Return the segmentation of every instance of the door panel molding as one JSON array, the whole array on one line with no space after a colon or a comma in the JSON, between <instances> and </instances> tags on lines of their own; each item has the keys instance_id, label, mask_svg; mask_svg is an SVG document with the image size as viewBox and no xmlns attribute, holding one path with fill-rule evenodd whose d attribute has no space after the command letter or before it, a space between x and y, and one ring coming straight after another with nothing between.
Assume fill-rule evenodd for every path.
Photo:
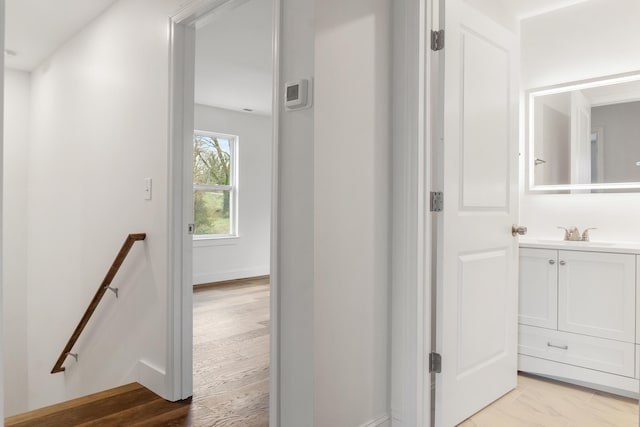
<instances>
[{"instance_id":1,"label":"door panel molding","mask_svg":"<svg viewBox=\"0 0 640 427\"><path fill-rule=\"evenodd\" d=\"M444 210L438 215L437 234L437 285L436 350L442 357L442 372L436 376L435 425L445 427L456 425L515 387L517 371L517 321L518 239L511 234L512 225L518 223L518 92L517 71L518 45L516 36L461 0L446 0L441 3L444 8L446 44L444 51L443 86L442 181L444 193Z\"/></svg>"}]
</instances>

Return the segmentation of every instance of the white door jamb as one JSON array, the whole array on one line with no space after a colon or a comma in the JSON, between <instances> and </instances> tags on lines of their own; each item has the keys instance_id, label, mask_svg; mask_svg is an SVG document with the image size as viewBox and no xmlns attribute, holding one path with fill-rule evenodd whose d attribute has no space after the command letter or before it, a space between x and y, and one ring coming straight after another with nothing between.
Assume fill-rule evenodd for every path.
<instances>
[{"instance_id":1,"label":"white door jamb","mask_svg":"<svg viewBox=\"0 0 640 427\"><path fill-rule=\"evenodd\" d=\"M431 105L429 101L431 78L430 39L432 0L401 0L393 2L394 13L393 68L393 138L394 142L392 212L393 217L392 246L392 283L391 314L392 318L391 407L392 426L397 427L428 427L431 423L431 390L427 359L431 344L431 221L429 213L429 193L431 186Z\"/></svg>"},{"instance_id":2,"label":"white door jamb","mask_svg":"<svg viewBox=\"0 0 640 427\"><path fill-rule=\"evenodd\" d=\"M187 224L192 222L191 206L192 178L191 173L194 102L195 31L196 23L207 15L220 12L229 7L245 0L194 0L170 18L170 79L168 170L168 216L167 275L169 282L167 300L167 362L166 382L167 398L174 400L186 399L192 395L192 337L192 246L191 236L187 234ZM279 426L279 331L278 252L278 203L278 107L280 98L279 83L279 40L281 0L273 0L273 86L273 136L272 147L273 157L272 190L271 257L270 267L271 289L270 313L271 317L270 343L270 425Z\"/></svg>"}]
</instances>

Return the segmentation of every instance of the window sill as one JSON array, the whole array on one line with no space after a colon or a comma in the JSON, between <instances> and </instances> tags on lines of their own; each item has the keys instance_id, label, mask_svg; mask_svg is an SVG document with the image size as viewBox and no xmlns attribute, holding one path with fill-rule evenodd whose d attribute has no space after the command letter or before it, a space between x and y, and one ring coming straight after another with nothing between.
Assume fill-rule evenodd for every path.
<instances>
[{"instance_id":1,"label":"window sill","mask_svg":"<svg viewBox=\"0 0 640 427\"><path fill-rule=\"evenodd\" d=\"M200 247L223 246L237 245L240 237L241 236L210 237L201 237L193 236L193 243L194 247Z\"/></svg>"}]
</instances>

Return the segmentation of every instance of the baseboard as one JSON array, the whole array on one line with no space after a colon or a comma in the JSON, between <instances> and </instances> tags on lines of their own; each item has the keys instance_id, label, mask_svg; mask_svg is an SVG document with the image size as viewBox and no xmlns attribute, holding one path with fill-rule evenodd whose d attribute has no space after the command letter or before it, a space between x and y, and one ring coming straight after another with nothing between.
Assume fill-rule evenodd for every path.
<instances>
[{"instance_id":1,"label":"baseboard","mask_svg":"<svg viewBox=\"0 0 640 427\"><path fill-rule=\"evenodd\" d=\"M245 284L251 282L264 281L268 286L270 279L270 275L265 275L263 276L258 276L250 277L214 282L193 285L194 292L200 290L204 290L217 287L241 284Z\"/></svg>"},{"instance_id":2,"label":"baseboard","mask_svg":"<svg viewBox=\"0 0 640 427\"><path fill-rule=\"evenodd\" d=\"M603 372L547 360L520 354L518 356L518 370L523 372L546 377L556 380L615 394L637 399L638 395L639 380L634 378L625 377L618 375Z\"/></svg>"},{"instance_id":3,"label":"baseboard","mask_svg":"<svg viewBox=\"0 0 640 427\"><path fill-rule=\"evenodd\" d=\"M240 279L249 277L253 277L269 275L270 270L269 266L263 266L261 267L236 270L204 274L194 274L193 279L194 285Z\"/></svg>"},{"instance_id":4,"label":"baseboard","mask_svg":"<svg viewBox=\"0 0 640 427\"><path fill-rule=\"evenodd\" d=\"M386 414L375 419L361 425L360 427L390 427L390 420L389 416Z\"/></svg>"},{"instance_id":5,"label":"baseboard","mask_svg":"<svg viewBox=\"0 0 640 427\"><path fill-rule=\"evenodd\" d=\"M390 423L390 426L403 426L404 424L403 418L402 417L398 415L393 413L393 411L392 411Z\"/></svg>"},{"instance_id":6,"label":"baseboard","mask_svg":"<svg viewBox=\"0 0 640 427\"><path fill-rule=\"evenodd\" d=\"M136 366L135 373L136 380L142 385L156 394L166 399L166 373L162 370L143 360L139 360Z\"/></svg>"}]
</instances>

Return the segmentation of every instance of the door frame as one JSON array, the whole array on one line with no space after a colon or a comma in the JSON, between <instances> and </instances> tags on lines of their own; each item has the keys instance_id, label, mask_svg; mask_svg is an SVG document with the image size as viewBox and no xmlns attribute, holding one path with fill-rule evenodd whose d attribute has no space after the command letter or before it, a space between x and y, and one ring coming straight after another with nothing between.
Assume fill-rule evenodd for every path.
<instances>
[{"instance_id":1,"label":"door frame","mask_svg":"<svg viewBox=\"0 0 640 427\"><path fill-rule=\"evenodd\" d=\"M404 0L393 2L394 29L393 52L393 133L394 147L392 185L392 214L391 331L391 417L393 426L426 427L431 425L432 394L427 355L431 352L432 330L432 219L429 206L429 194L432 189L432 138L431 131L433 120L432 99L434 93L433 79L434 53L430 48L431 29L437 26L437 0Z\"/></svg>"},{"instance_id":2,"label":"door frame","mask_svg":"<svg viewBox=\"0 0 640 427\"><path fill-rule=\"evenodd\" d=\"M5 83L4 72L4 54L1 55L0 62L0 97L3 101L0 105L0 172L3 172L4 168L4 87ZM3 271L4 256L2 243L4 239L2 231L4 222L3 211L2 207L4 203L4 184L3 173L0 173L0 271ZM0 336L0 368L0 396L4 399L6 391L4 385L5 381L4 374L4 355L6 351L5 345L4 332ZM4 327L3 293L4 285L2 275L0 275L0 328ZM5 0L0 0L0 23L3 29L5 28ZM0 47L3 53L5 46L5 31L0 31ZM5 414L3 403L0 407L0 419L4 420Z\"/></svg>"},{"instance_id":3,"label":"door frame","mask_svg":"<svg viewBox=\"0 0 640 427\"><path fill-rule=\"evenodd\" d=\"M167 368L165 385L169 400L181 400L193 395L193 351L193 303L192 236L187 233L187 225L192 222L192 176L191 169L194 107L195 24L247 0L194 0L169 18L169 125L167 213L168 217L167 268L168 285L167 306ZM273 5L272 26L273 32L272 49L273 71L272 130L271 233L270 286L270 395L269 413L270 425L278 427L280 402L279 384L280 368L280 313L278 277L278 151L278 130L280 93L279 46L281 0L271 0Z\"/></svg>"}]
</instances>

